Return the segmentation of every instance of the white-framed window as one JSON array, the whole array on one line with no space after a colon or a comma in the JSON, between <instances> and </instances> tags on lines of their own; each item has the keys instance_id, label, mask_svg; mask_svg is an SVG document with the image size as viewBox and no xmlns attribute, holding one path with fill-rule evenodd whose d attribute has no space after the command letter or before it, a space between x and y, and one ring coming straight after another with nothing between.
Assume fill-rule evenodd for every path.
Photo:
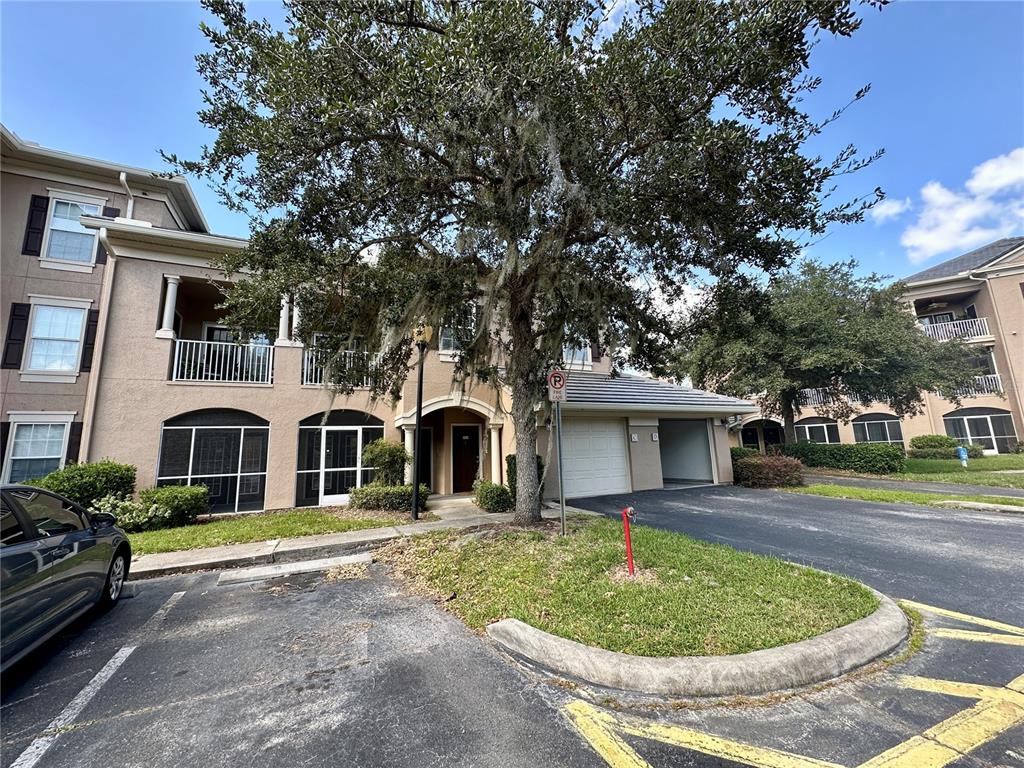
<instances>
[{"instance_id":1,"label":"white-framed window","mask_svg":"<svg viewBox=\"0 0 1024 768\"><path fill-rule=\"evenodd\" d=\"M820 417L809 417L796 423L795 430L797 440L817 443L836 444L841 443L840 439L837 422Z\"/></svg>"},{"instance_id":2,"label":"white-framed window","mask_svg":"<svg viewBox=\"0 0 1024 768\"><path fill-rule=\"evenodd\" d=\"M26 346L21 369L23 380L50 381L74 380L79 370L90 300L30 295L31 308Z\"/></svg>"},{"instance_id":3,"label":"white-framed window","mask_svg":"<svg viewBox=\"0 0 1024 768\"><path fill-rule=\"evenodd\" d=\"M963 408L945 415L943 419L946 434L965 445L976 444L985 450L1009 453L1015 451L1018 441L1010 412L993 408L975 407L977 408Z\"/></svg>"},{"instance_id":4,"label":"white-framed window","mask_svg":"<svg viewBox=\"0 0 1024 768\"><path fill-rule=\"evenodd\" d=\"M472 337L477 328L478 308L475 302L469 301L458 311L453 314L440 329L438 345L441 353L453 354L463 349L463 342Z\"/></svg>"},{"instance_id":5,"label":"white-framed window","mask_svg":"<svg viewBox=\"0 0 1024 768\"><path fill-rule=\"evenodd\" d=\"M903 444L903 437L901 423L895 415L878 413L864 415L853 420L853 427L855 442L859 443L866 442L875 442Z\"/></svg>"},{"instance_id":6,"label":"white-framed window","mask_svg":"<svg viewBox=\"0 0 1024 768\"><path fill-rule=\"evenodd\" d=\"M6 483L24 483L48 474L64 465L71 425L75 412L10 412L11 431L3 467L2 480Z\"/></svg>"},{"instance_id":7,"label":"white-framed window","mask_svg":"<svg viewBox=\"0 0 1024 768\"><path fill-rule=\"evenodd\" d=\"M98 244L97 232L85 228L78 219L84 215L100 215L107 199L58 190L50 189L50 201L40 260L41 267L82 271L91 271L95 263Z\"/></svg>"},{"instance_id":8,"label":"white-framed window","mask_svg":"<svg viewBox=\"0 0 1024 768\"><path fill-rule=\"evenodd\" d=\"M571 345L567 345L563 347L562 354L565 366L570 369L580 369L589 370L592 366L592 349L590 345L577 346Z\"/></svg>"}]
</instances>

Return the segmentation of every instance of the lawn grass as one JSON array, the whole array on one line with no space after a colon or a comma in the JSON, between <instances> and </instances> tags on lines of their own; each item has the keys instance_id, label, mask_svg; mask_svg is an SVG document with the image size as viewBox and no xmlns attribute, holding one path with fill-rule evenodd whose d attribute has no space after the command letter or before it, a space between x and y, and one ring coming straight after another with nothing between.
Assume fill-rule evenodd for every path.
<instances>
[{"instance_id":1,"label":"lawn grass","mask_svg":"<svg viewBox=\"0 0 1024 768\"><path fill-rule=\"evenodd\" d=\"M999 487L1024 489L1024 474L1004 474L988 471L967 471L958 470L946 472L910 472L902 474L881 476L871 475L862 475L864 477L923 482L940 482L954 484Z\"/></svg>"},{"instance_id":2,"label":"lawn grass","mask_svg":"<svg viewBox=\"0 0 1024 768\"><path fill-rule=\"evenodd\" d=\"M812 468L811 472L876 479L882 479L923 482L934 482L1024 489L1024 473L1003 473L998 470L1024 469L1024 454L1002 454L991 456L986 456L969 460L967 469L961 467L959 461L954 459L924 459L906 458L906 472L900 474L880 475L858 473L821 467Z\"/></svg>"},{"instance_id":3,"label":"lawn grass","mask_svg":"<svg viewBox=\"0 0 1024 768\"><path fill-rule=\"evenodd\" d=\"M393 525L399 520L387 513L368 512L366 517L357 517L330 509L315 508L262 513L212 521L168 529L129 534L132 550L135 555L175 551L310 535L341 532ZM404 515L401 522L410 522Z\"/></svg>"},{"instance_id":4,"label":"lawn grass","mask_svg":"<svg viewBox=\"0 0 1024 768\"><path fill-rule=\"evenodd\" d=\"M1024 498L1019 498L979 495L936 493L855 487L829 484L814 484L809 486L778 489L788 492L883 503L906 503L932 505L939 501L956 501L990 503L1024 507Z\"/></svg>"},{"instance_id":5,"label":"lawn grass","mask_svg":"<svg viewBox=\"0 0 1024 768\"><path fill-rule=\"evenodd\" d=\"M607 520L571 520L569 537L559 537L554 526L527 529L506 527L468 537L457 532L439 532L392 543L378 554L397 572L427 593L444 599L444 605L477 631L502 618L516 618L547 632L593 646L643 656L706 655L735 654L792 643L852 622L873 612L879 603L869 590L848 579L645 526L633 527L633 545L639 576L633 581L623 574L625 551L620 524Z\"/></svg>"},{"instance_id":6,"label":"lawn grass","mask_svg":"<svg viewBox=\"0 0 1024 768\"><path fill-rule=\"evenodd\" d=\"M970 473L997 470L1024 470L1024 454L1000 454L991 456L969 459L967 469L962 468L959 461L955 459L933 459L907 458L906 463L906 472L911 473L930 474L951 472L958 473L966 472Z\"/></svg>"}]
</instances>

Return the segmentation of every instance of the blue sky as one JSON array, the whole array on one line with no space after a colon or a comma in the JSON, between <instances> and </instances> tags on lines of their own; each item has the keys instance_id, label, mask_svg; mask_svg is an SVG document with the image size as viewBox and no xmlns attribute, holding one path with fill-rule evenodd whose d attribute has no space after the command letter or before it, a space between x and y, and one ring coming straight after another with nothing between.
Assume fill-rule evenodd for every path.
<instances>
[{"instance_id":1,"label":"blue sky","mask_svg":"<svg viewBox=\"0 0 1024 768\"><path fill-rule=\"evenodd\" d=\"M807 248L810 255L826 261L856 257L864 269L900 277L1007 234L1024 234L1024 2L928 2L901 0L882 10L863 9L864 26L852 39L824 40L813 55L814 70L826 81L809 103L821 116L846 102L860 86L871 82L872 92L829 129L813 148L827 156L849 142L868 152L882 146L887 154L872 167L842 182L842 194L861 194L881 185L890 199L863 224L836 229ZM5 2L0 3L0 119L23 138L67 151L149 168L161 168L160 147L191 158L211 136L196 120L202 82L195 71L194 57L206 44L197 26L205 14L199 5L188 2ZM214 232L246 236L247 220L223 208L203 182L192 183ZM252 12L280 16L276 5L253 2Z\"/></svg>"}]
</instances>

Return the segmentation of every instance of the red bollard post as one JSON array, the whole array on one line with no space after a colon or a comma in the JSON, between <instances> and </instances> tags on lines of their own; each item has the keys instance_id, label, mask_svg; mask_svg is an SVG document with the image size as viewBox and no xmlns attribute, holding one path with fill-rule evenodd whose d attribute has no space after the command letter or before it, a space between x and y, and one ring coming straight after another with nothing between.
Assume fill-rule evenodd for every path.
<instances>
[{"instance_id":1,"label":"red bollard post","mask_svg":"<svg viewBox=\"0 0 1024 768\"><path fill-rule=\"evenodd\" d=\"M631 542L630 521L633 517L635 513L633 507L625 507L622 512L626 550L628 572L631 577L634 576L634 565Z\"/></svg>"}]
</instances>

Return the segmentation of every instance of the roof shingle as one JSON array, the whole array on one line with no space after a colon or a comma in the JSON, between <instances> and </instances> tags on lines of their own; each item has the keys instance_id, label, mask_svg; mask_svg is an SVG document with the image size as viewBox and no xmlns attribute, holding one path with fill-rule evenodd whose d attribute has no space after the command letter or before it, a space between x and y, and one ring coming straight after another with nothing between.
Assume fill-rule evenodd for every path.
<instances>
[{"instance_id":1,"label":"roof shingle","mask_svg":"<svg viewBox=\"0 0 1024 768\"><path fill-rule=\"evenodd\" d=\"M915 283L955 276L983 266L1005 255L1012 250L1024 244L1024 237L1004 238L981 247L970 252L943 262L920 272L910 275L902 280L906 283Z\"/></svg>"},{"instance_id":2,"label":"roof shingle","mask_svg":"<svg viewBox=\"0 0 1024 768\"><path fill-rule=\"evenodd\" d=\"M608 375L573 371L568 373L567 390L567 403L582 405L591 404L618 405L635 410L639 405L655 411L661 408L676 411L683 410L723 412L728 409L735 409L734 413L747 412L756 407L748 401L689 388L650 378L639 376L625 375L614 377Z\"/></svg>"}]
</instances>

